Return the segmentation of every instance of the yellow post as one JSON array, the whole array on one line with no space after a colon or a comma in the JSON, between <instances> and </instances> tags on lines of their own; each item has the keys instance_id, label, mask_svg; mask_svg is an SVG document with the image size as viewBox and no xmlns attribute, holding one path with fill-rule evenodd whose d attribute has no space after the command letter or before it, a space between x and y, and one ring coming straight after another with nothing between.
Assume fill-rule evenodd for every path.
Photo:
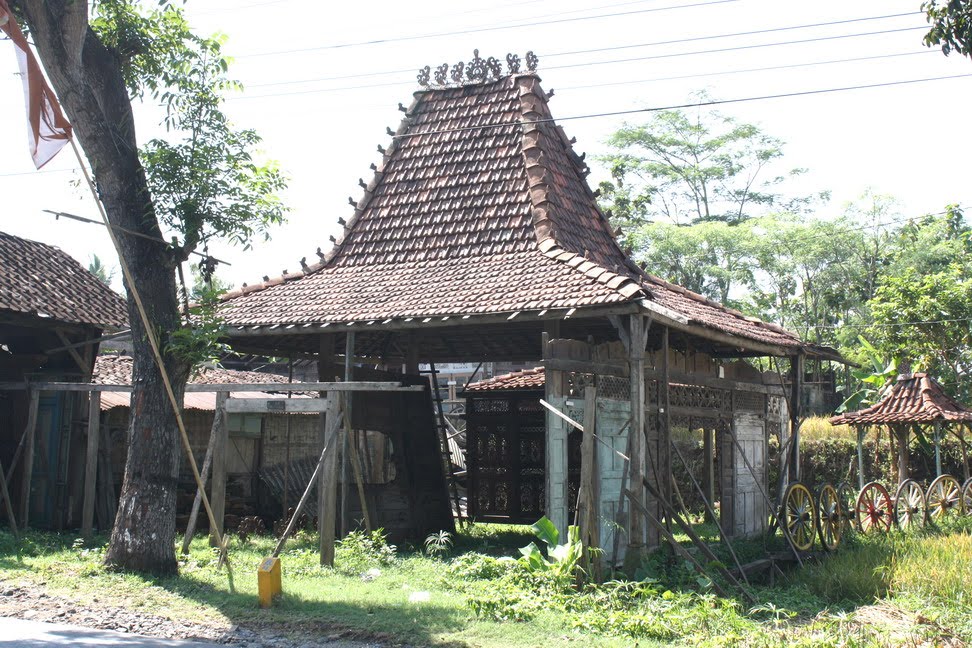
<instances>
[{"instance_id":1,"label":"yellow post","mask_svg":"<svg viewBox=\"0 0 972 648\"><path fill-rule=\"evenodd\" d=\"M258 570L258 589L260 606L263 608L268 608L272 606L274 597L282 593L282 584L280 559L276 557L269 557L260 563Z\"/></svg>"}]
</instances>

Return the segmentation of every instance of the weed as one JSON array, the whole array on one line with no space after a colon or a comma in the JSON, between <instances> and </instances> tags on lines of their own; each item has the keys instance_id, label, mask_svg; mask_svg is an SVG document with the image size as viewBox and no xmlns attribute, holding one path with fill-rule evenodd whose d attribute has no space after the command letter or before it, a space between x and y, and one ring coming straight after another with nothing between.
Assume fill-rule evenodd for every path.
<instances>
[{"instance_id":1,"label":"weed","mask_svg":"<svg viewBox=\"0 0 972 648\"><path fill-rule=\"evenodd\" d=\"M441 529L439 532L431 534L425 538L424 545L426 554L433 557L442 555L448 552L452 547L453 542L451 534L447 531Z\"/></svg>"}]
</instances>

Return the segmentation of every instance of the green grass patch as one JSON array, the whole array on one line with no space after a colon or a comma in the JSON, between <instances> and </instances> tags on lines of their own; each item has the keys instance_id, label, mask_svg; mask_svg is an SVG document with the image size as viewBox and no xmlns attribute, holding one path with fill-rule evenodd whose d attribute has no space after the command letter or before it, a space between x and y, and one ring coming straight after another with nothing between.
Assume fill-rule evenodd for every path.
<instances>
[{"instance_id":1,"label":"green grass patch","mask_svg":"<svg viewBox=\"0 0 972 648\"><path fill-rule=\"evenodd\" d=\"M721 598L683 562L658 552L645 561L636 580L616 579L602 585L575 586L511 560L534 537L527 527L476 525L453 536L451 546L433 557L416 547L391 548L378 536L354 535L336 548L336 568L320 568L315 535L299 533L282 556L285 597L270 611L257 608L255 565L272 550L274 539L260 536L232 546L233 578L217 565L217 556L203 536L194 540L177 577L157 579L110 571L103 566L105 537L87 546L68 535L33 532L19 542L0 532L0 580L42 583L51 591L86 604L122 605L152 614L207 623L277 625L283 630L299 627L322 633L338 630L414 645L484 646L543 646L582 642L586 646L683 645L886 645L915 640L941 642L950 637L971 641L972 522L966 520L943 529L881 537L854 537L836 553L802 570L794 570L777 586L754 585L755 607L738 598ZM784 547L778 537L734 543L743 562ZM699 524L698 532L714 541L716 528ZM728 567L732 562L723 546L713 547ZM889 621L889 609L910 621Z\"/></svg>"}]
</instances>

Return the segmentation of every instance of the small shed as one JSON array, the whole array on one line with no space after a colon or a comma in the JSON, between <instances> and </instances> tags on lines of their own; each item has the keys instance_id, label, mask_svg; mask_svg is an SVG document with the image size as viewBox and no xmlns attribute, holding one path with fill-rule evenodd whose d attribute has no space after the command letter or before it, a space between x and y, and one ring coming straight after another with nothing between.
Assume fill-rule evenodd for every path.
<instances>
[{"instance_id":1,"label":"small shed","mask_svg":"<svg viewBox=\"0 0 972 648\"><path fill-rule=\"evenodd\" d=\"M352 408L352 426L349 442L355 444L361 465L365 497L373 525L384 529L394 541L424 538L427 533L451 527L442 474L434 470L439 463L427 392L391 393L373 398L367 407ZM311 476L319 456L320 423L318 414L265 411L261 412L228 412L226 418L228 442L226 457L226 529L233 529L240 517L257 515L269 524L295 505ZM106 391L101 394L103 448L108 448L101 467L111 475L112 493L117 494L123 473L131 393ZM202 465L213 427L218 401L216 392L186 392L184 402L184 419L197 465ZM189 383L213 385L284 384L289 380L276 374L208 367L193 376ZM102 355L96 361L93 382L104 385L131 385L132 357ZM180 474L179 523L184 526L197 487L185 461ZM351 529L363 516L353 476L349 478L345 525ZM285 397L279 392L241 391L228 393L229 398L260 400ZM113 508L103 511L99 496L96 510L100 525L107 528L113 521ZM381 380L387 377L362 368L354 368L357 379ZM313 394L292 391L291 398L309 398ZM338 476L338 497L342 499L343 476Z\"/></svg>"},{"instance_id":2,"label":"small shed","mask_svg":"<svg viewBox=\"0 0 972 648\"><path fill-rule=\"evenodd\" d=\"M88 413L85 394L47 391L33 386L53 381L89 382L102 335L127 328L127 303L62 249L0 232L0 381L17 387L0 391L0 458L9 483L18 524L60 529L75 523L80 515L80 487L84 469L84 419Z\"/></svg>"},{"instance_id":3,"label":"small shed","mask_svg":"<svg viewBox=\"0 0 972 648\"><path fill-rule=\"evenodd\" d=\"M871 426L885 426L897 437L898 453L898 478L900 484L909 478L909 457L908 448L910 435L917 430L931 431L934 441L936 460L936 474L942 475L942 467L940 441L943 427L952 431L960 440L967 474L968 466L964 434L964 429L972 420L972 411L947 395L938 381L926 373L908 373L900 375L885 387L878 401L865 409L841 414L830 419L832 425L851 425L858 430L858 469L860 485L864 485L862 446L864 435Z\"/></svg>"}]
</instances>

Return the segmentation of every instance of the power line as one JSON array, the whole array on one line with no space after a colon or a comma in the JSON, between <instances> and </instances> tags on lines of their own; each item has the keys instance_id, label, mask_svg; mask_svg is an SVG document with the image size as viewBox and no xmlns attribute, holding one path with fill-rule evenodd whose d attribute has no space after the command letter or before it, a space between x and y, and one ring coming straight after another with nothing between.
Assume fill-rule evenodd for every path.
<instances>
[{"instance_id":1,"label":"power line","mask_svg":"<svg viewBox=\"0 0 972 648\"><path fill-rule=\"evenodd\" d=\"M538 124L594 118L620 116L708 106L723 105L765 100L817 95L856 90L898 86L944 80L972 77L972 73L934 77L830 88L791 92L740 98L678 104L668 106L641 108L578 115L556 118L543 118L531 121L530 124ZM515 126L523 126L524 122L516 121L492 124L409 133L392 136L397 139L428 135L461 132L473 130L485 130Z\"/></svg>"},{"instance_id":2,"label":"power line","mask_svg":"<svg viewBox=\"0 0 972 648\"><path fill-rule=\"evenodd\" d=\"M685 9L738 2L740 0L705 0L689 4L676 5L594 15L541 21L511 25L498 25L443 32L421 34L339 44L323 45L314 47L272 51L238 56L236 58L262 57L314 51L321 51L425 39L520 28L535 26L575 22L606 18L661 12L670 10Z\"/></svg>"},{"instance_id":3,"label":"power line","mask_svg":"<svg viewBox=\"0 0 972 648\"><path fill-rule=\"evenodd\" d=\"M922 321L900 322L878 323L864 324L848 323L840 325L825 325L817 324L811 325L815 328L832 329L837 329L850 327L859 328L872 328L876 327L880 328L893 327L950 323L972 321L972 318L955 318L951 319L928 320ZM954 347L953 351L963 347Z\"/></svg>"},{"instance_id":4,"label":"power line","mask_svg":"<svg viewBox=\"0 0 972 648\"><path fill-rule=\"evenodd\" d=\"M557 88L558 92L573 90L646 83L737 74L791 69L821 65L839 64L927 54L939 54L933 50L922 50L915 52L907 52L820 61L751 68L744 68L740 69L652 78L646 79L630 80L571 86Z\"/></svg>"},{"instance_id":5,"label":"power line","mask_svg":"<svg viewBox=\"0 0 972 648\"><path fill-rule=\"evenodd\" d=\"M712 40L785 31L789 31L900 17L912 15L919 12L864 17L834 21L771 28L741 32L727 33L632 44L620 46L552 53L538 53L544 59L570 55L591 53L621 49L648 47ZM247 84L247 88L266 87L330 81L409 73L413 72L422 65L416 65L411 68L306 79L285 81L279 81L256 84Z\"/></svg>"},{"instance_id":6,"label":"power line","mask_svg":"<svg viewBox=\"0 0 972 648\"><path fill-rule=\"evenodd\" d=\"M721 48L683 52L658 54L649 56L601 61L566 64L555 66L544 67L541 71L611 64L660 59L678 58L678 57L710 54L816 42L877 35L920 29L926 29L926 27L914 27L821 37L791 41L781 41L770 43L743 45L725 48ZM280 93L253 95L245 95L228 99L230 100L240 100L303 95L400 86L415 85L411 82L401 81L388 81L390 82L302 90Z\"/></svg>"}]
</instances>

